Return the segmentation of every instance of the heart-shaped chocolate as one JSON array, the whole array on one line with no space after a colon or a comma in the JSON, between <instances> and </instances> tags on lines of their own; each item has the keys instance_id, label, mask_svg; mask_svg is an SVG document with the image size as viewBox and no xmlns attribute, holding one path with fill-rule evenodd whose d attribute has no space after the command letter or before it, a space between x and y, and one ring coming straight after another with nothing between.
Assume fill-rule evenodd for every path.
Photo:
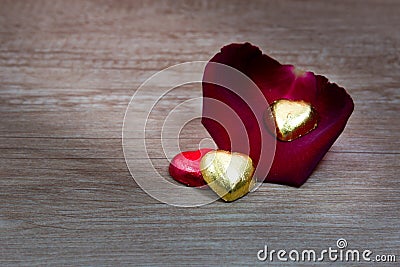
<instances>
[{"instance_id":1,"label":"heart-shaped chocolate","mask_svg":"<svg viewBox=\"0 0 400 267\"><path fill-rule=\"evenodd\" d=\"M201 187L206 185L201 173L200 168L200 162L202 157L208 152L213 149L204 148L199 150L182 152L176 155L172 160L169 166L169 172L173 179L179 182L188 186L195 187Z\"/></svg>"},{"instance_id":2,"label":"heart-shaped chocolate","mask_svg":"<svg viewBox=\"0 0 400 267\"><path fill-rule=\"evenodd\" d=\"M233 201L247 194L251 190L255 183L253 179L254 167L251 158L245 154L220 150L215 150L209 152L203 156L200 162L200 168L204 179L212 190L224 200L228 202Z\"/></svg>"},{"instance_id":3,"label":"heart-shaped chocolate","mask_svg":"<svg viewBox=\"0 0 400 267\"><path fill-rule=\"evenodd\" d=\"M267 116L271 114L275 123L275 128L276 136L279 140L284 141L291 141L305 135L310 132L317 127L318 121L318 117L317 113L311 105L303 100L297 101L285 99L275 100L271 106L271 112L267 112Z\"/></svg>"}]
</instances>

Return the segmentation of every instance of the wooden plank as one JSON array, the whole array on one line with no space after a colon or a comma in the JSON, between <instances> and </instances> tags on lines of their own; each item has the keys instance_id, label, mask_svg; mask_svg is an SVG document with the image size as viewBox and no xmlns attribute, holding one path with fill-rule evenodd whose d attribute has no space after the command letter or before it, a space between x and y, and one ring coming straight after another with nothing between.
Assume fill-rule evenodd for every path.
<instances>
[{"instance_id":1,"label":"wooden plank","mask_svg":"<svg viewBox=\"0 0 400 267\"><path fill-rule=\"evenodd\" d=\"M395 254L400 261L400 192L398 178L400 171L400 78L399 1L288 1L54 1L41 0L37 1L0 1L0 266L83 265L137 265L166 266L257 265L257 251L267 245L272 249L314 249L318 251L336 246L337 238L346 238L350 249L371 249L375 254ZM144 81L163 68L179 63L196 60L208 60L226 43L250 41L280 61L322 74L347 89L355 101L355 109L344 132L326 155L305 185L298 189L268 183L240 200L229 204L221 201L197 208L178 208L161 203L146 194L135 182L126 166L122 146L122 125L126 108L132 96ZM132 125L129 129L129 158L136 162L131 173L154 179L154 171L145 167L140 144L146 142L149 157L156 171L168 180L168 162L161 145L161 129L168 113L179 104L201 94L199 84L179 87L163 97L151 113L144 109L146 101L150 101L164 89L160 87L149 88L136 106L139 117L150 115L145 135L142 128ZM182 128L179 144L182 149L194 149L207 134L197 118ZM164 148L169 151L174 149L177 136L167 136ZM164 129L181 126L173 122ZM184 112L193 112L189 105ZM309 262L295 264L309 266Z\"/></svg>"}]
</instances>

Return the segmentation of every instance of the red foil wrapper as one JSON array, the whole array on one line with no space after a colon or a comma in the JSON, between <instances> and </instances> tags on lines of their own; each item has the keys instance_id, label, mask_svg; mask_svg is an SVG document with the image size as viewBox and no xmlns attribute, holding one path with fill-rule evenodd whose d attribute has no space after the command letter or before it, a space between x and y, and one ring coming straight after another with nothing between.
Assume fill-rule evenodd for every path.
<instances>
[{"instance_id":1,"label":"red foil wrapper","mask_svg":"<svg viewBox=\"0 0 400 267\"><path fill-rule=\"evenodd\" d=\"M188 151L177 154L172 160L169 166L169 172L173 179L179 182L188 186L195 187L201 187L207 185L203 178L200 168L200 162L202 157L208 152L213 149L209 149L205 148L200 150L192 151Z\"/></svg>"}]
</instances>

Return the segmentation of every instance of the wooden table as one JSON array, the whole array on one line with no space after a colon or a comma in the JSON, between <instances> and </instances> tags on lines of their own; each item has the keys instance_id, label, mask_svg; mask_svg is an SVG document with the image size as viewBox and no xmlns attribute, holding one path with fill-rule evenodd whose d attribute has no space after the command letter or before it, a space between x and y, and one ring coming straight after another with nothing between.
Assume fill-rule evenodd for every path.
<instances>
[{"instance_id":1,"label":"wooden table","mask_svg":"<svg viewBox=\"0 0 400 267\"><path fill-rule=\"evenodd\" d=\"M153 265L266 265L257 260L257 252L262 248L291 250L336 248L336 239L345 238L349 249L371 249L375 254L395 254L400 262L400 190L399 185L400 161L400 1L222 1L158 1L100 1L1 1L0 6L0 227L0 265ZM355 110L345 130L324 158L306 184L299 189L269 184L240 200L229 204L218 201L211 204L195 208L180 208L161 203L146 194L133 180L126 166L121 143L121 131L125 110L133 94L140 84L156 72L174 64L196 60L208 60L225 44L249 41L283 63L289 63L324 75L348 90L355 102ZM156 168L167 176L167 165L158 145L159 140L155 137L147 140L152 148ZM194 120L183 139L188 144L197 143L196 129L200 124Z\"/></svg>"}]
</instances>

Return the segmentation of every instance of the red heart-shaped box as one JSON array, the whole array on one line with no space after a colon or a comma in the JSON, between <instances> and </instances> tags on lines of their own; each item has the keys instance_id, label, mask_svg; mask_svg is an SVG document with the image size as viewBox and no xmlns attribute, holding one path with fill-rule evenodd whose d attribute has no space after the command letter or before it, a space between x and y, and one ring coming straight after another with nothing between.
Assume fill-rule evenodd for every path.
<instances>
[{"instance_id":1,"label":"red heart-shaped box","mask_svg":"<svg viewBox=\"0 0 400 267\"><path fill-rule=\"evenodd\" d=\"M353 100L342 87L328 81L326 77L309 72L298 71L293 65L284 65L262 53L260 49L248 43L242 44L231 44L223 47L219 53L214 56L206 66L203 78L203 97L220 101L233 109L241 119L247 131L247 135L250 147L250 156L256 165L264 163L259 161L260 157L260 130L253 126L257 125L256 116L250 113L243 100L230 90L212 83L213 77L218 77L219 73L215 73L215 68L209 65L213 62L224 64L234 68L246 75L255 83L269 104L280 99L286 99L296 101L307 101L318 113L319 119L317 127L306 135L289 142L277 140L275 154L267 177L256 177L268 182L283 184L299 187L304 183L343 130L354 108ZM202 123L213 138L219 149L230 151L232 145L226 127L232 121L227 117L217 122L213 119L213 114L218 113L218 109L210 108L207 101L203 101L203 114Z\"/></svg>"}]
</instances>

